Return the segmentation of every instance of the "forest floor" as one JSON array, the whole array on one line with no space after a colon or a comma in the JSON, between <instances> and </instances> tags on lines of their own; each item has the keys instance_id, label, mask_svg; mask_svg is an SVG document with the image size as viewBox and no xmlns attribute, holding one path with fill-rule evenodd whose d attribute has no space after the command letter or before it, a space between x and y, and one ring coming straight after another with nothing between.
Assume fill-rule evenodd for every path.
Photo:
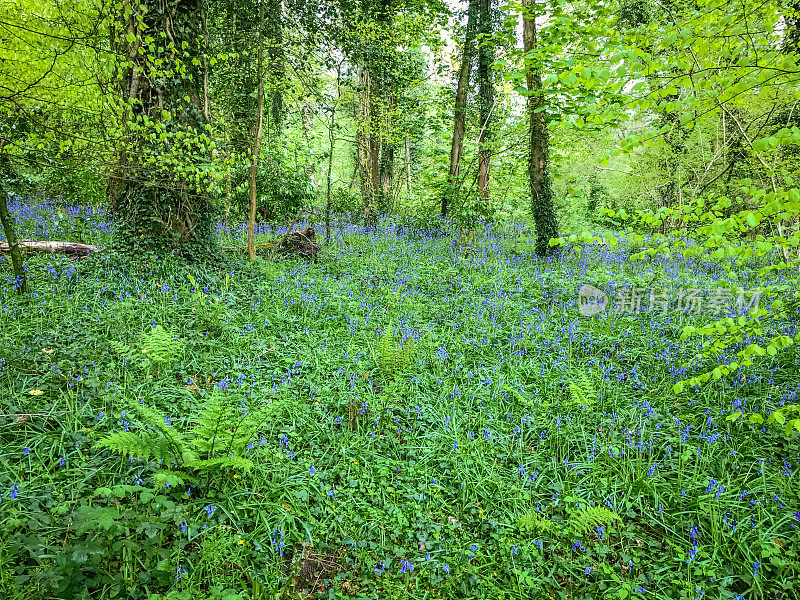
<instances>
[{"instance_id":1,"label":"forest floor","mask_svg":"<svg viewBox=\"0 0 800 600\"><path fill-rule=\"evenodd\" d=\"M681 289L764 286L755 265L735 265L733 274L704 255L631 261L632 245L569 247L557 259L537 260L530 236L481 226L471 246L450 235L407 232L385 219L376 231L338 223L316 262L227 259L211 269L153 256L131 265L105 252L76 260L52 254L27 259L32 293L19 298L7 284L0 291L0 595L4 598L334 598L798 598L800 532L800 443L779 430L726 420L729 415L798 403L800 355L790 349L714 384L673 395L672 384L715 359L696 360L699 340L679 341L682 326L707 322L713 316L669 311L607 311L591 318L580 315L576 298L581 284L591 284L618 298L627 286L678 295ZM63 212L33 201L20 218L21 237L108 243L111 228L101 213L75 207ZM218 226L221 245L244 244L244 227ZM788 322L769 325L764 338L798 326ZM260 226L260 242L276 238L284 230ZM738 347L715 360L729 362Z\"/></svg>"}]
</instances>

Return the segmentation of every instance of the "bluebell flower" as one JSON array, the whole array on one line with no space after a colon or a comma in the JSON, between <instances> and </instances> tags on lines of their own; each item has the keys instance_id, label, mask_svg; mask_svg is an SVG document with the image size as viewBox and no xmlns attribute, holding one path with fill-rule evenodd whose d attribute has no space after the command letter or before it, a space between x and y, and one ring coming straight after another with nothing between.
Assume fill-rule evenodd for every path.
<instances>
[{"instance_id":1,"label":"bluebell flower","mask_svg":"<svg viewBox=\"0 0 800 600\"><path fill-rule=\"evenodd\" d=\"M413 564L406 559L403 559L400 566L400 572L404 574L408 574L412 573L414 568Z\"/></svg>"}]
</instances>

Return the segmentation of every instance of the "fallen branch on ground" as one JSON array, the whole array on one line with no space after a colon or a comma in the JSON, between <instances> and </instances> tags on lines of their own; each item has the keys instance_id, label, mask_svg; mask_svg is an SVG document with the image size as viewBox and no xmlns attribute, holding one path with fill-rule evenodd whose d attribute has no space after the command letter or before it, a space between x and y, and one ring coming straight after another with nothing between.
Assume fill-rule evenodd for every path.
<instances>
[{"instance_id":1,"label":"fallen branch on ground","mask_svg":"<svg viewBox=\"0 0 800 600\"><path fill-rule=\"evenodd\" d=\"M19 240L18 244L21 250L37 253L59 253L71 255L84 256L101 250L101 247L93 245L80 243L60 241L51 241ZM10 249L7 241L4 240L0 242L0 254L8 253Z\"/></svg>"}]
</instances>

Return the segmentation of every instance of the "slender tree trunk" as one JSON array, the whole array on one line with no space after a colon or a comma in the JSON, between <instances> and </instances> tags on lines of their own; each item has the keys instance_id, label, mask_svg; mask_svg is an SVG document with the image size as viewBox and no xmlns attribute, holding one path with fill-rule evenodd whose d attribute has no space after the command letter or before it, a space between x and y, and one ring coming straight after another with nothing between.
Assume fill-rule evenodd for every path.
<instances>
[{"instance_id":1,"label":"slender tree trunk","mask_svg":"<svg viewBox=\"0 0 800 600\"><path fill-rule=\"evenodd\" d=\"M326 180L326 197L325 220L325 243L327 244L329 240L330 234L331 206L332 167L335 144L334 125L335 127L335 109L331 111L331 121L329 127L329 153Z\"/></svg>"},{"instance_id":2,"label":"slender tree trunk","mask_svg":"<svg viewBox=\"0 0 800 600\"><path fill-rule=\"evenodd\" d=\"M800 0L789 0L786 4L785 13L784 17L786 26L784 31L782 43L782 50L786 53L796 53L800 52Z\"/></svg>"},{"instance_id":3,"label":"slender tree trunk","mask_svg":"<svg viewBox=\"0 0 800 600\"><path fill-rule=\"evenodd\" d=\"M9 246L9 251L15 282L15 287L19 295L27 292L27 281L21 252L17 237L15 232L13 220L8 209L7 202L7 194L5 190L0 188L0 219L7 242Z\"/></svg>"},{"instance_id":4,"label":"slender tree trunk","mask_svg":"<svg viewBox=\"0 0 800 600\"><path fill-rule=\"evenodd\" d=\"M448 186L442 198L441 214L444 218L448 215L449 202L456 192L460 171L460 165L466 126L466 116L465 112L475 32L476 0L469 0L468 18L464 43L455 102L454 119L454 127L451 146Z\"/></svg>"},{"instance_id":5,"label":"slender tree trunk","mask_svg":"<svg viewBox=\"0 0 800 600\"><path fill-rule=\"evenodd\" d=\"M328 243L330 235L331 206L332 168L335 145L335 140L336 108L341 97L340 89L341 73L341 62L337 66L337 75L336 82L337 96L336 103L332 106L328 129L329 145L329 152L326 179L326 196L325 219L325 243Z\"/></svg>"},{"instance_id":6,"label":"slender tree trunk","mask_svg":"<svg viewBox=\"0 0 800 600\"><path fill-rule=\"evenodd\" d=\"M371 125L370 112L370 75L362 57L359 67L358 108L358 129L356 137L357 145L357 166L361 190L363 211L365 214L374 201L374 189L371 182L369 130Z\"/></svg>"},{"instance_id":7,"label":"slender tree trunk","mask_svg":"<svg viewBox=\"0 0 800 600\"><path fill-rule=\"evenodd\" d=\"M393 185L394 173L395 148L391 141L384 141L382 144L380 171L381 191L385 203L390 202L392 183Z\"/></svg>"},{"instance_id":8,"label":"slender tree trunk","mask_svg":"<svg viewBox=\"0 0 800 600\"><path fill-rule=\"evenodd\" d=\"M387 104L385 112L386 124L387 131L381 142L380 171L380 186L383 202L388 206L390 203L391 190L394 177L394 170L395 150L394 137L392 134L392 118L394 107L394 94L390 92L387 96Z\"/></svg>"},{"instance_id":9,"label":"slender tree trunk","mask_svg":"<svg viewBox=\"0 0 800 600\"><path fill-rule=\"evenodd\" d=\"M540 67L535 63L536 59L533 55L537 46L537 36L534 0L524 0L523 25L523 34L526 68L526 82L528 90L534 93L528 97L528 108L530 123L530 146L528 170L532 201L532 214L535 222L537 255L543 256L552 252L554 248L549 246L549 240L558 236L558 230L554 204L554 196L549 170L549 134L545 118L545 100L542 90Z\"/></svg>"},{"instance_id":10,"label":"slender tree trunk","mask_svg":"<svg viewBox=\"0 0 800 600\"><path fill-rule=\"evenodd\" d=\"M371 207L374 211L377 207L377 201L380 188L380 151L381 145L379 116L380 108L378 101L377 86L373 84L370 96L369 118L370 122L368 141L369 151L369 167L370 187L372 202Z\"/></svg>"},{"instance_id":11,"label":"slender tree trunk","mask_svg":"<svg viewBox=\"0 0 800 600\"><path fill-rule=\"evenodd\" d=\"M480 103L480 113L481 129L478 142L479 147L478 178L479 197L483 203L488 203L490 199L489 183L490 177L491 150L489 146L491 139L491 118L494 106L494 89L491 65L493 61L493 48L488 42L492 33L491 14L490 8L491 0L480 0L479 13L479 28L481 36L479 41L478 58L478 74Z\"/></svg>"},{"instance_id":12,"label":"slender tree trunk","mask_svg":"<svg viewBox=\"0 0 800 600\"><path fill-rule=\"evenodd\" d=\"M270 95L270 109L271 123L276 135L280 136L285 122L286 110L283 92L286 82L286 65L283 38L283 31L282 0L267 0L269 4L268 19L266 23L267 30L266 32L270 42L269 49Z\"/></svg>"},{"instance_id":13,"label":"slender tree trunk","mask_svg":"<svg viewBox=\"0 0 800 600\"><path fill-rule=\"evenodd\" d=\"M313 156L313 139L315 134L314 127L314 122L312 109L308 101L304 101L301 107L301 117L303 133L309 157L309 161L305 168L306 172L311 179L313 185L316 186L317 183L316 174L317 169L316 162Z\"/></svg>"},{"instance_id":14,"label":"slender tree trunk","mask_svg":"<svg viewBox=\"0 0 800 600\"><path fill-rule=\"evenodd\" d=\"M225 161L226 165L225 176L225 213L226 221L230 215L231 205L232 183L230 161L230 140L228 140L226 146Z\"/></svg>"},{"instance_id":15,"label":"slender tree trunk","mask_svg":"<svg viewBox=\"0 0 800 600\"><path fill-rule=\"evenodd\" d=\"M259 27L258 31L259 45L257 63L258 76L257 111L249 173L250 179L250 207L248 223L248 254L250 261L255 259L255 223L257 208L257 195L256 176L261 143L263 124L264 92L264 78L263 65L264 43L263 37L264 19L264 7L266 0L259 0Z\"/></svg>"},{"instance_id":16,"label":"slender tree trunk","mask_svg":"<svg viewBox=\"0 0 800 600\"><path fill-rule=\"evenodd\" d=\"M410 194L411 188L411 158L410 143L408 135L406 135L404 140L405 150L405 159L406 181L407 190Z\"/></svg>"}]
</instances>

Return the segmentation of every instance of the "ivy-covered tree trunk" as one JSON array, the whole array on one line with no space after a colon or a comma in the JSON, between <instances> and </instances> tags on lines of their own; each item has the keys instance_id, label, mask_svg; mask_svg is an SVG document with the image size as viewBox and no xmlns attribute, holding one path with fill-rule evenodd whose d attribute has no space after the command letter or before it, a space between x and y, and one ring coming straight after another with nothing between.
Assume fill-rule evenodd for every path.
<instances>
[{"instance_id":1,"label":"ivy-covered tree trunk","mask_svg":"<svg viewBox=\"0 0 800 600\"><path fill-rule=\"evenodd\" d=\"M206 39L204 24L207 9L206 0L128 0L123 3L117 45L120 62L124 139L117 166L113 174L114 192L109 200L118 220L118 246L126 252L176 252L194 259L213 257L212 204L204 192L209 180L203 166L208 163L213 145L206 128L210 117L208 107Z\"/></svg>"},{"instance_id":2,"label":"ivy-covered tree trunk","mask_svg":"<svg viewBox=\"0 0 800 600\"><path fill-rule=\"evenodd\" d=\"M785 53L800 53L800 0L789 0L786 5L784 18L785 24L784 36L782 42L782 48Z\"/></svg>"},{"instance_id":3,"label":"ivy-covered tree trunk","mask_svg":"<svg viewBox=\"0 0 800 600\"><path fill-rule=\"evenodd\" d=\"M491 162L491 124L494 101L494 89L491 66L494 61L494 52L489 40L492 33L491 12L491 0L480 0L479 14L480 32L478 55L478 71L480 120L481 126L479 137L478 186L480 199L484 203L488 203L490 199L489 185Z\"/></svg>"},{"instance_id":4,"label":"ivy-covered tree trunk","mask_svg":"<svg viewBox=\"0 0 800 600\"><path fill-rule=\"evenodd\" d=\"M263 70L264 40L262 34L264 23L264 2L259 2L259 16L258 37L259 41L257 61L258 79L256 122L254 128L253 143L249 171L250 199L247 245L248 256L251 261L255 259L255 224L257 209L257 171L261 145L263 126L264 98L264 75Z\"/></svg>"},{"instance_id":5,"label":"ivy-covered tree trunk","mask_svg":"<svg viewBox=\"0 0 800 600\"><path fill-rule=\"evenodd\" d=\"M19 294L24 294L27 290L27 281L21 252L15 232L13 220L7 206L7 195L5 190L0 185L0 220L9 248L9 254L11 259L12 271L15 280L14 284L16 289Z\"/></svg>"},{"instance_id":6,"label":"ivy-covered tree trunk","mask_svg":"<svg viewBox=\"0 0 800 600\"><path fill-rule=\"evenodd\" d=\"M385 118L386 128L386 132L381 141L381 146L379 172L381 201L381 209L389 210L391 201L391 190L394 178L395 146L395 141L392 129L392 119L394 114L395 102L394 93L390 91L386 96Z\"/></svg>"},{"instance_id":7,"label":"ivy-covered tree trunk","mask_svg":"<svg viewBox=\"0 0 800 600\"><path fill-rule=\"evenodd\" d=\"M526 58L526 84L530 94L528 100L530 148L528 170L532 203L532 214L535 222L536 240L536 252L542 257L554 251L549 244L549 239L559 237L554 202L554 196L549 169L549 134L545 117L545 99L543 94L540 70L533 55L537 46L537 34L534 9L534 0L524 0L523 27L523 39Z\"/></svg>"},{"instance_id":8,"label":"ivy-covered tree trunk","mask_svg":"<svg viewBox=\"0 0 800 600\"><path fill-rule=\"evenodd\" d=\"M441 216L446 217L448 213L449 203L456 191L460 174L460 165L466 126L466 105L475 33L475 18L478 0L469 0L468 17L456 95L454 111L454 126L451 147L448 186L442 198L441 207Z\"/></svg>"},{"instance_id":9,"label":"ivy-covered tree trunk","mask_svg":"<svg viewBox=\"0 0 800 600\"><path fill-rule=\"evenodd\" d=\"M365 214L374 203L375 189L372 182L370 163L370 143L369 132L371 121L370 115L371 99L371 77L362 57L358 72L358 106L356 139L357 149L357 168L359 177L362 200L362 209Z\"/></svg>"}]
</instances>

